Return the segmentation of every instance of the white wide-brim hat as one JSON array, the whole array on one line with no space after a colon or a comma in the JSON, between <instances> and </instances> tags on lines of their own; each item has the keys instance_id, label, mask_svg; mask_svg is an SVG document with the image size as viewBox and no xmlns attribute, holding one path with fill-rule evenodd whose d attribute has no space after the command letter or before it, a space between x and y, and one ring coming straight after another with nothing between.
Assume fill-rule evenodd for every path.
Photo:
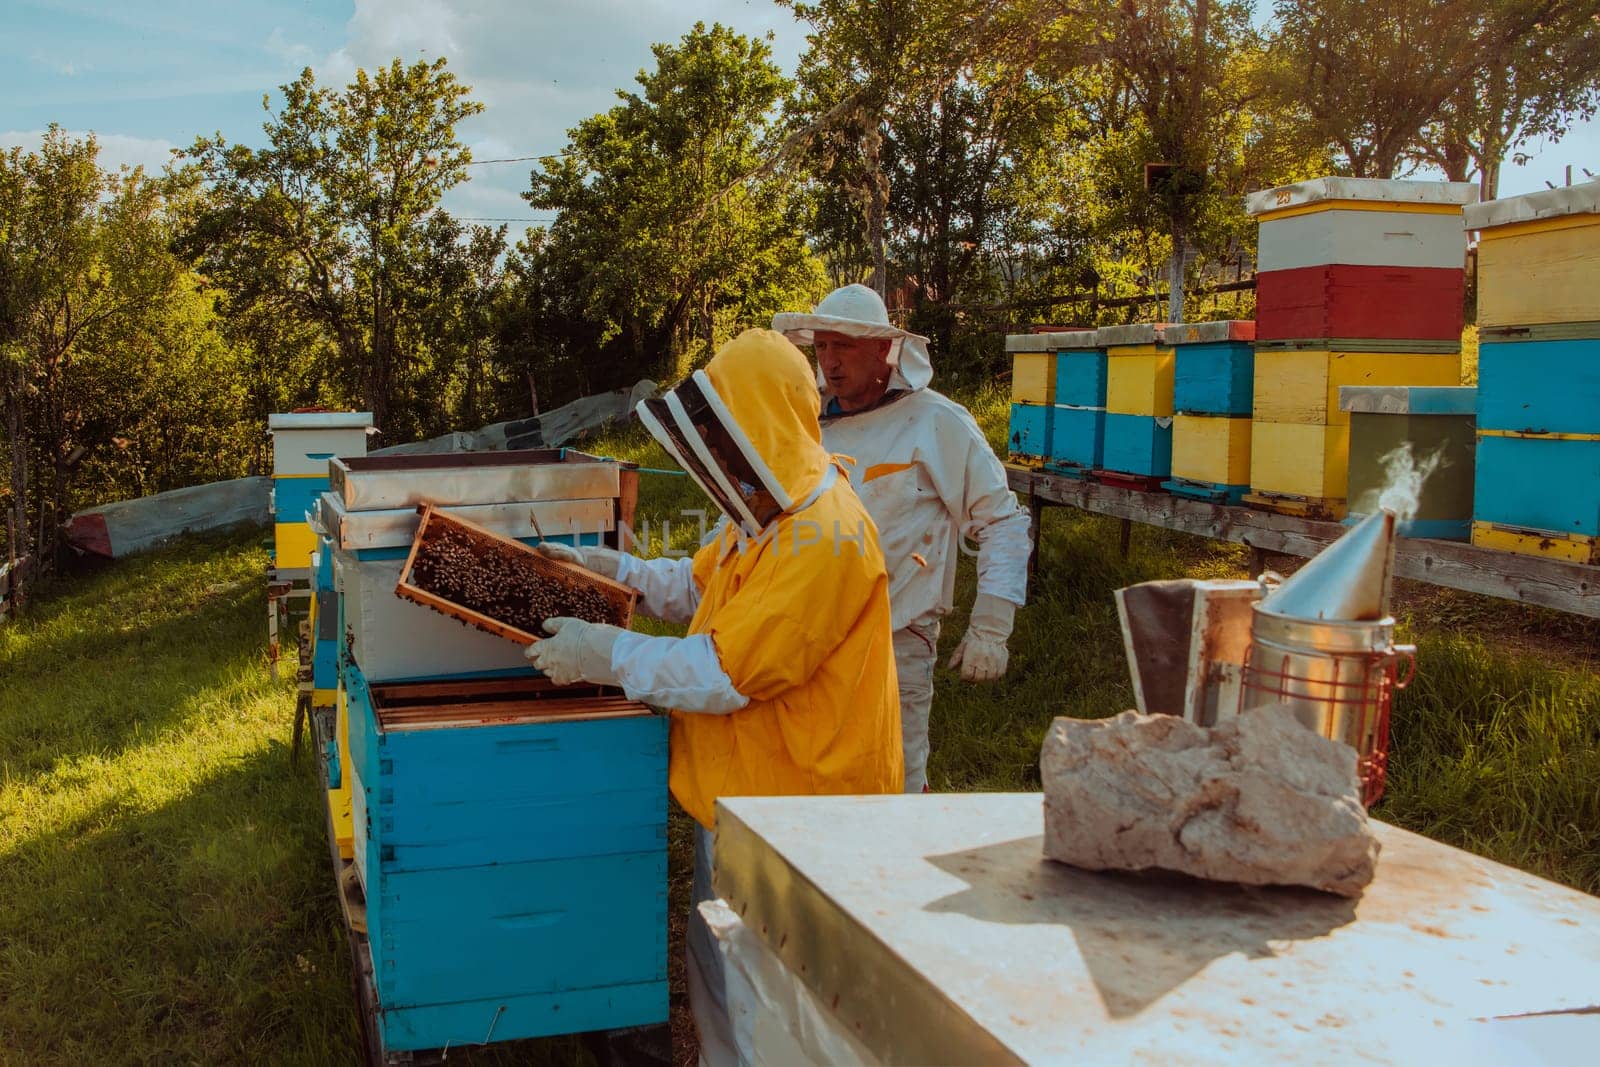
<instances>
[{"instance_id":1,"label":"white wide-brim hat","mask_svg":"<svg viewBox=\"0 0 1600 1067\"><path fill-rule=\"evenodd\" d=\"M811 345L816 332L833 332L853 337L887 339L897 342L890 349L889 362L894 371L889 387L914 390L926 387L931 380L932 372L926 337L898 328L891 323L884 302L874 290L861 284L852 284L837 289L828 295L810 312L787 312L774 315L772 329L783 334L796 344ZM824 383L819 369L819 388Z\"/></svg>"}]
</instances>

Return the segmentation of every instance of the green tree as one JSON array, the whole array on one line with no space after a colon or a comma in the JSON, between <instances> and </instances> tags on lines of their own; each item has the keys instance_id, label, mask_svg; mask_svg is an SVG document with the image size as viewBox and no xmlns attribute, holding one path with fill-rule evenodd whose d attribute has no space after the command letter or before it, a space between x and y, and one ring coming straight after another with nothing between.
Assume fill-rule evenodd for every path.
<instances>
[{"instance_id":1,"label":"green tree","mask_svg":"<svg viewBox=\"0 0 1600 1067\"><path fill-rule=\"evenodd\" d=\"M980 51L974 45L980 8L994 6L959 0L779 0L811 28L808 51L801 57L797 92L786 106L787 134L758 173L770 172L794 158L821 184L817 215L825 245L838 261L865 260L867 284L882 294L889 284L890 201L892 197L887 145L896 116L904 110L938 103ZM849 233L853 221L859 236Z\"/></svg>"},{"instance_id":2,"label":"green tree","mask_svg":"<svg viewBox=\"0 0 1600 1067\"><path fill-rule=\"evenodd\" d=\"M47 570L57 556L59 526L84 498L111 499L239 473L242 458L230 352L218 337L203 284L171 250L179 224L171 199L180 181L148 177L139 169L109 175L98 168L95 139L74 140L53 126L37 152L12 151L0 158L0 256L3 260L4 397L10 481L7 505L8 551L19 555L33 549Z\"/></svg>"},{"instance_id":3,"label":"green tree","mask_svg":"<svg viewBox=\"0 0 1600 1067\"><path fill-rule=\"evenodd\" d=\"M1514 23L1505 33L1488 35L1486 47L1471 69L1462 71L1454 92L1446 99L1439 115L1422 131L1415 157L1442 170L1450 180L1465 181L1476 175L1484 201L1497 197L1501 167L1509 155L1521 161L1519 150L1537 136L1558 142L1576 120L1593 118L1600 103L1600 13L1592 3L1564 2L1550 5L1539 20L1530 24L1515 17L1515 8L1492 6L1485 17Z\"/></svg>"},{"instance_id":4,"label":"green tree","mask_svg":"<svg viewBox=\"0 0 1600 1067\"><path fill-rule=\"evenodd\" d=\"M722 27L699 24L678 43L655 45L656 69L638 74L639 92L618 92L620 104L572 128L564 152L533 171L527 199L534 208L560 213L548 230L532 230L509 269L533 316L520 324L521 358L559 376L558 397L574 386L585 392L627 384L645 372L671 371L706 356L741 324L761 323L774 312L815 294L820 282L786 189L777 180L737 181L758 166L771 131L771 113L790 85L771 60L770 46Z\"/></svg>"},{"instance_id":5,"label":"green tree","mask_svg":"<svg viewBox=\"0 0 1600 1067\"><path fill-rule=\"evenodd\" d=\"M1530 79L1565 80L1566 72L1544 67L1535 41L1550 41L1541 27L1565 26L1590 35L1593 6L1589 0L1275 0L1274 43L1284 56L1277 91L1323 141L1336 148L1342 169L1357 177L1390 178L1400 172L1408 159L1435 157L1460 174L1462 142L1425 150L1425 130L1442 119L1451 100L1457 101L1453 138L1477 128L1482 151L1504 150L1522 126L1549 128L1543 103L1525 112L1515 97L1534 102L1543 92ZM1548 94L1557 112L1572 96L1563 88ZM1507 66L1519 64L1526 73L1510 73Z\"/></svg>"},{"instance_id":6,"label":"green tree","mask_svg":"<svg viewBox=\"0 0 1600 1067\"><path fill-rule=\"evenodd\" d=\"M1186 268L1202 248L1229 244L1238 231L1241 158L1249 130L1249 115L1262 88L1253 76L1261 47L1251 23L1252 5L1244 0L1121 0L1105 17L1098 46L1095 83L1100 104L1108 109L1101 166L1116 176L1115 205L1124 222L1146 233L1159 232L1167 248L1168 321L1183 321Z\"/></svg>"},{"instance_id":7,"label":"green tree","mask_svg":"<svg viewBox=\"0 0 1600 1067\"><path fill-rule=\"evenodd\" d=\"M889 254L909 280L910 326L932 337L940 351L953 354L959 320L952 305L992 300L1004 294L1018 280L1007 272L1007 263L1027 271L1042 258L1018 255L1017 243L1042 239L1043 204L1028 185L1062 155L1064 127L1060 118L1068 102L1055 86L1016 70L981 69L908 106L897 108L888 126L885 151L890 192L887 217Z\"/></svg>"},{"instance_id":8,"label":"green tree","mask_svg":"<svg viewBox=\"0 0 1600 1067\"><path fill-rule=\"evenodd\" d=\"M325 332L337 354L340 384L366 407L394 440L419 432L439 410L438 398L420 391L434 355L417 325L437 291L423 265L437 249L428 227L445 191L465 180L470 153L456 138L457 123L482 110L441 60L404 65L398 59L370 75L362 69L342 92L318 85L310 68L282 89L283 106L275 113L265 97L267 147L257 149L203 137L189 151L213 187L214 207L196 225L188 246L203 253L205 270L229 291L235 313L262 303L288 311Z\"/></svg>"}]
</instances>

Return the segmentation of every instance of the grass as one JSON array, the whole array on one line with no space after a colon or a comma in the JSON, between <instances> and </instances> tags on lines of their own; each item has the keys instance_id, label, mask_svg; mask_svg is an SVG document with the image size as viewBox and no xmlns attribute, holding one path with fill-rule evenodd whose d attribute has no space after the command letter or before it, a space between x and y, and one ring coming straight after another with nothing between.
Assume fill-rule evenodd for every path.
<instances>
[{"instance_id":1,"label":"grass","mask_svg":"<svg viewBox=\"0 0 1600 1067\"><path fill-rule=\"evenodd\" d=\"M271 683L264 661L264 554L254 533L220 540L192 540L156 555L126 561L100 575L61 582L22 622L0 629L0 1046L30 1063L347 1061L356 1035L345 955L336 927L321 823L309 775L288 765L291 685Z\"/></svg>"},{"instance_id":2,"label":"grass","mask_svg":"<svg viewBox=\"0 0 1600 1067\"><path fill-rule=\"evenodd\" d=\"M288 761L292 687L270 681L264 658L264 554L257 533L193 540L55 585L23 620L0 628L0 1063L352 1063L357 1027L313 771ZM1395 711L1391 786L1376 816L1594 893L1600 889L1600 682L1594 667L1600 624L1402 582L1399 592L1403 634L1420 647L1418 682L1401 694ZM931 780L942 790L1036 789L1038 746L1052 717L1110 715L1132 702L1110 591L1152 577L1244 575L1243 549L1138 526L1128 559L1117 553L1117 523L1063 508L1046 511L1040 580L1018 618L1009 675L992 686L968 686L941 668L933 714ZM674 1026L687 1035L679 941L688 888L688 820L674 813L671 836ZM574 1040L548 1040L480 1054L452 1050L452 1062L573 1063L586 1055ZM639 514L657 519L703 503L683 477L645 476ZM636 434L617 432L589 442L589 449L663 468L666 457ZM968 562L940 644L946 658L964 630L974 577ZM971 401L992 441L1004 432L1004 397L990 390ZM672 545L690 547L693 527L674 524ZM692 1041L677 1046L679 1062L692 1062Z\"/></svg>"}]
</instances>

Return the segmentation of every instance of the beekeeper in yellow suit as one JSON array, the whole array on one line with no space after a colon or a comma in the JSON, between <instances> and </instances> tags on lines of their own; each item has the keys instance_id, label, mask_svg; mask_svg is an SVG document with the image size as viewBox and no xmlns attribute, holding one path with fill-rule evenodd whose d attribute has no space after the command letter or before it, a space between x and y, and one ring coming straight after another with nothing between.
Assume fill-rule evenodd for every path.
<instances>
[{"instance_id":1,"label":"beekeeper in yellow suit","mask_svg":"<svg viewBox=\"0 0 1600 1067\"><path fill-rule=\"evenodd\" d=\"M821 443L819 394L805 356L777 332L751 329L724 345L714 358L664 397L644 401L636 409L641 422L720 507L727 521L691 559L645 559L607 549L546 545L547 555L576 562L638 589L643 613L689 626L684 638L654 637L572 619L549 619L550 637L529 647L528 658L557 684L585 681L621 686L630 698L672 708L669 781L673 796L696 821L694 905L714 898L710 883L710 836L718 797L752 795L879 794L901 791L903 776L888 580L876 530L851 485ZM688 982L705 1063L735 1062L724 997L721 958L697 909L690 912Z\"/></svg>"},{"instance_id":2,"label":"beekeeper in yellow suit","mask_svg":"<svg viewBox=\"0 0 1600 1067\"><path fill-rule=\"evenodd\" d=\"M772 326L796 343L814 346L818 379L823 396L822 439L827 450L855 458L850 477L878 528L888 568L899 685L906 792L925 791L934 669L942 616L953 607L957 560L965 539L976 543L977 590L968 626L949 663L968 682L991 682L1005 673L1015 609L1025 602L1030 518L1008 486L1004 469L969 411L930 387L933 373L925 338L893 326L880 296L859 283L834 290L810 313L781 313Z\"/></svg>"}]
</instances>

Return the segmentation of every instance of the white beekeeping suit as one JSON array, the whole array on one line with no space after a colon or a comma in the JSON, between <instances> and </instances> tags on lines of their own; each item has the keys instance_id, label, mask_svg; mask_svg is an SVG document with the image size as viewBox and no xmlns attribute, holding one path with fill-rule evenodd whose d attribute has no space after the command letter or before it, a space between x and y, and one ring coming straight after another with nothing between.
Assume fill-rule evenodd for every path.
<instances>
[{"instance_id":1,"label":"white beekeeping suit","mask_svg":"<svg viewBox=\"0 0 1600 1067\"><path fill-rule=\"evenodd\" d=\"M831 452L856 459L850 479L878 528L890 580L890 598L900 692L906 791L919 792L925 789L929 719L940 618L952 608L957 564L963 538L976 543L978 582L971 623L951 662L967 681L988 681L1003 675L1015 608L1025 602L1030 518L1007 485L1004 469L968 410L929 387L933 373L925 338L893 327L879 295L865 286L851 285L832 292L812 312L775 315L772 326L798 344L812 344L817 332L891 340L889 380L882 399L865 410L845 412L829 394L828 384L819 368L818 381L824 397L823 444Z\"/></svg>"}]
</instances>

